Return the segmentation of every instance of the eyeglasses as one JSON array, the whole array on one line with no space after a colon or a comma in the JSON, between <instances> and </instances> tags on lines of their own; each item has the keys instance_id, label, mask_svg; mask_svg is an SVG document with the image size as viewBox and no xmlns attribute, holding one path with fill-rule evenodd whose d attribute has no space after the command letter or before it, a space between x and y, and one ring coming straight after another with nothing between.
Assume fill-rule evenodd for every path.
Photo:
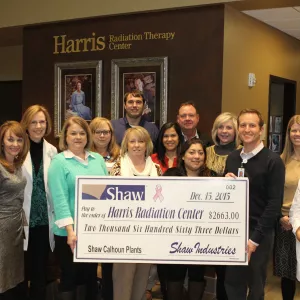
<instances>
[{"instance_id":1,"label":"eyeglasses","mask_svg":"<svg viewBox=\"0 0 300 300\"><path fill-rule=\"evenodd\" d=\"M112 132L109 130L97 130L94 132L96 135L101 135L99 136L103 135L106 136L110 134Z\"/></svg>"},{"instance_id":2,"label":"eyeglasses","mask_svg":"<svg viewBox=\"0 0 300 300\"><path fill-rule=\"evenodd\" d=\"M32 125L30 126L37 127L38 123L41 127L46 126L47 122L46 120L42 120L40 121L32 121L30 124Z\"/></svg>"}]
</instances>

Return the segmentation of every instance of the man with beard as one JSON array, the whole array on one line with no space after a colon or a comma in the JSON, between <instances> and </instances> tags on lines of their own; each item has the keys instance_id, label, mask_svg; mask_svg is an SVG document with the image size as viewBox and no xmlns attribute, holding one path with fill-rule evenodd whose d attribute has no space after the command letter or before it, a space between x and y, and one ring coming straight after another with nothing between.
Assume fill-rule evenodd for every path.
<instances>
[{"instance_id":1,"label":"man with beard","mask_svg":"<svg viewBox=\"0 0 300 300\"><path fill-rule=\"evenodd\" d=\"M140 126L145 128L149 133L154 146L159 133L158 129L155 124L150 122L146 121L142 114L144 109L145 104L145 100L142 93L138 91L134 91L132 92L126 93L124 97L124 101L125 117L120 119L111 121L113 127L115 131L116 139L118 144L121 145L123 138L125 132L128 128L136 126Z\"/></svg>"}]
</instances>

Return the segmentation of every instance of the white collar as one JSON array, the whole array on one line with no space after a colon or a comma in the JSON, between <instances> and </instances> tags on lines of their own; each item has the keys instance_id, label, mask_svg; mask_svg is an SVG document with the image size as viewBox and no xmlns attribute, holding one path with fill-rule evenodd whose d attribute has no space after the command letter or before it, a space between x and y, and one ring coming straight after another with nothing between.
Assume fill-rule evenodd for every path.
<instances>
[{"instance_id":1,"label":"white collar","mask_svg":"<svg viewBox=\"0 0 300 300\"><path fill-rule=\"evenodd\" d=\"M189 140L191 140L196 138L199 139L199 135L197 129L196 132L194 136ZM183 138L184 136L184 138L185 143L188 139L186 135L182 132Z\"/></svg>"},{"instance_id":2,"label":"white collar","mask_svg":"<svg viewBox=\"0 0 300 300\"><path fill-rule=\"evenodd\" d=\"M62 153L64 153L65 158L71 158L69 159L73 158L80 162L81 163L85 164L86 166L88 162L88 157L91 156L92 158L96 158L95 157L91 152L87 151L85 151L85 158L83 159L78 156L76 156L73 152L69 150L66 150Z\"/></svg>"},{"instance_id":3,"label":"white collar","mask_svg":"<svg viewBox=\"0 0 300 300\"><path fill-rule=\"evenodd\" d=\"M240 155L243 160L243 163L247 163L248 160L258 154L264 147L263 142L259 142L261 143L254 149L250 152L246 153L244 151L244 147L243 147L241 152Z\"/></svg>"}]
</instances>

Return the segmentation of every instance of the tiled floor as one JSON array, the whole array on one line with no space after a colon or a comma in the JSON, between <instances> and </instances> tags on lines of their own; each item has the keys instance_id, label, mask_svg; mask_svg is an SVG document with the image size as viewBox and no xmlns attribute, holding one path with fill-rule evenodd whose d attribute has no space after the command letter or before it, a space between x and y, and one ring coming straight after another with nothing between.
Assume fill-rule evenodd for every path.
<instances>
[{"instance_id":1,"label":"tiled floor","mask_svg":"<svg viewBox=\"0 0 300 300\"><path fill-rule=\"evenodd\" d=\"M267 284L265 290L265 300L282 300L280 285L280 279L272 275L272 265L271 262L268 269L268 273ZM153 290L153 300L162 300L161 295L159 289L160 289L159 285L156 285ZM297 289L296 294L294 300L300 300L300 284L298 281L297 285ZM203 300L212 300L214 299L214 295L210 294L205 294Z\"/></svg>"},{"instance_id":2,"label":"tiled floor","mask_svg":"<svg viewBox=\"0 0 300 300\"><path fill-rule=\"evenodd\" d=\"M273 273L272 262L269 263L268 271L267 284L265 290L265 300L282 300L280 285L280 279L274 276L273 277ZM161 300L162 298L160 291L160 287L158 282L154 287L152 291L153 293L153 300ZM296 295L294 299L295 300L300 300L300 283L298 282L297 281L297 286ZM202 300L213 300L215 296L211 294L206 293ZM99 269L99 274L100 272L100 267Z\"/></svg>"}]
</instances>

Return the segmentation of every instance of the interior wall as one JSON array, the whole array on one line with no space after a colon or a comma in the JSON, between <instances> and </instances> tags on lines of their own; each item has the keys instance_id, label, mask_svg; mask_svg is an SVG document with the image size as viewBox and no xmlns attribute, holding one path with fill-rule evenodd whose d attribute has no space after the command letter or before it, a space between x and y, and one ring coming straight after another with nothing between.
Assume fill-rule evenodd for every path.
<instances>
[{"instance_id":1,"label":"interior wall","mask_svg":"<svg viewBox=\"0 0 300 300\"><path fill-rule=\"evenodd\" d=\"M4 104L2 109L0 111L0 125L2 125L5 121L12 120L20 121L21 120L22 112L22 81L0 81L0 94Z\"/></svg>"},{"instance_id":2,"label":"interior wall","mask_svg":"<svg viewBox=\"0 0 300 300\"><path fill-rule=\"evenodd\" d=\"M22 55L23 47L21 46L13 46L9 47L0 47L0 81L15 81L22 80Z\"/></svg>"},{"instance_id":3,"label":"interior wall","mask_svg":"<svg viewBox=\"0 0 300 300\"><path fill-rule=\"evenodd\" d=\"M195 102L200 112L201 118L200 131L209 134L215 117L221 110L222 87L223 44L224 22L224 5L218 5L201 7L155 12L144 14L128 15L109 17L103 17L87 20L75 21L28 27L24 29L23 96L23 111L29 106L38 103L45 105L54 117L54 67L55 63L95 60L102 60L103 65L102 94L102 116L110 118L111 113L111 60L121 58L135 58L168 56L168 97L167 116L170 121L176 120L178 108L182 102L191 101ZM98 36L105 36L105 48L100 51L82 51L70 53L55 53L54 36L66 35L68 39L90 38L93 32ZM171 40L158 39L131 41L131 49L119 50L111 50L109 46L110 35L131 34L141 33L150 31L154 33L174 32L176 36Z\"/></svg>"},{"instance_id":4,"label":"interior wall","mask_svg":"<svg viewBox=\"0 0 300 300\"><path fill-rule=\"evenodd\" d=\"M238 114L241 109L249 107L258 109L262 114L265 120L267 120L268 114L269 85L270 75L281 77L292 80L297 81L297 86L296 111L300 114L300 41L285 34L229 7L225 7L224 39L223 74L222 101L222 111L230 111ZM248 87L248 73L255 73L257 81L256 86L251 88Z\"/></svg>"},{"instance_id":5,"label":"interior wall","mask_svg":"<svg viewBox=\"0 0 300 300\"><path fill-rule=\"evenodd\" d=\"M48 1L32 0L25 1L15 0L6 0L0 11L0 28L5 27L16 26L49 22L67 20L83 18L99 16L121 14L126 13L148 11L184 7L218 3L244 1L242 0L166 0L138 1L133 2L121 0L107 1L91 0L87 0L84 2L77 0L63 0L65 1L57 0ZM39 13L32 13L32 8Z\"/></svg>"}]
</instances>

